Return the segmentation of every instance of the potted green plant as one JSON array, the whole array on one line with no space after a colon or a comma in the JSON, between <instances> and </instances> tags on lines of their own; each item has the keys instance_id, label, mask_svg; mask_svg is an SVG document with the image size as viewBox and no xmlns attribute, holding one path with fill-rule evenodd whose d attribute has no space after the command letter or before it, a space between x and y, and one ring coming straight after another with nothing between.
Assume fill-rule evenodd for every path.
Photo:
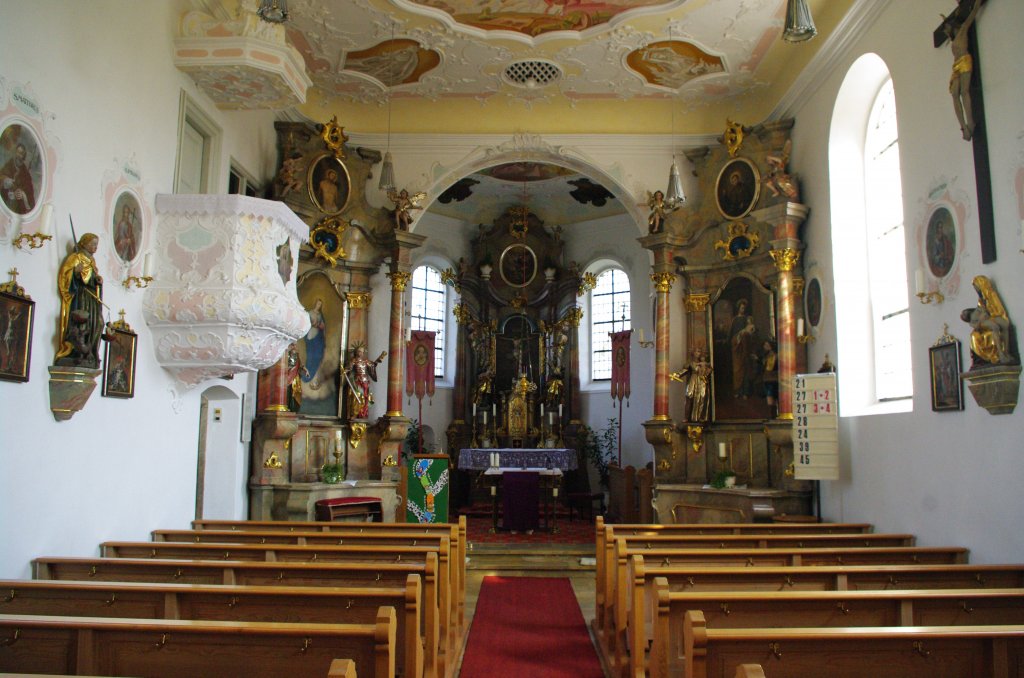
<instances>
[{"instance_id":1,"label":"potted green plant","mask_svg":"<svg viewBox=\"0 0 1024 678\"><path fill-rule=\"evenodd\" d=\"M710 485L714 488L721 489L734 486L736 481L736 473L729 469L724 469L717 472L711 481Z\"/></svg>"},{"instance_id":2,"label":"potted green plant","mask_svg":"<svg viewBox=\"0 0 1024 678\"><path fill-rule=\"evenodd\" d=\"M617 441L617 419L609 418L607 427L598 433L585 424L581 426L579 436L584 455L597 470L600 484L607 491L609 480L608 464L613 460Z\"/></svg>"},{"instance_id":3,"label":"potted green plant","mask_svg":"<svg viewBox=\"0 0 1024 678\"><path fill-rule=\"evenodd\" d=\"M345 477L343 465L339 462L333 463L325 463L321 468L321 479L323 483L335 484L344 480Z\"/></svg>"}]
</instances>

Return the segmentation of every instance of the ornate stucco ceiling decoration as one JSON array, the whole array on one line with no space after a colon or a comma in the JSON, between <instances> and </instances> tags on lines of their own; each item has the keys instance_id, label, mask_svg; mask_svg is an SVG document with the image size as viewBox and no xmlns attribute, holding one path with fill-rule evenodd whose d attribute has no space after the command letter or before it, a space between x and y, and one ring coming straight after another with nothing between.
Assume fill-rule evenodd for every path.
<instances>
[{"instance_id":1,"label":"ornate stucco ceiling decoration","mask_svg":"<svg viewBox=\"0 0 1024 678\"><path fill-rule=\"evenodd\" d=\"M373 79L389 87L417 82L424 74L437 66L440 62L440 55L434 50L423 49L416 41L405 39L396 39L380 43L369 49L350 52L345 56L344 69Z\"/></svg>"},{"instance_id":2,"label":"ornate stucco ceiling decoration","mask_svg":"<svg viewBox=\"0 0 1024 678\"><path fill-rule=\"evenodd\" d=\"M692 43L674 40L656 42L626 54L626 64L652 85L676 91L692 80L705 76L725 72L725 66L721 58L707 53Z\"/></svg>"}]
</instances>

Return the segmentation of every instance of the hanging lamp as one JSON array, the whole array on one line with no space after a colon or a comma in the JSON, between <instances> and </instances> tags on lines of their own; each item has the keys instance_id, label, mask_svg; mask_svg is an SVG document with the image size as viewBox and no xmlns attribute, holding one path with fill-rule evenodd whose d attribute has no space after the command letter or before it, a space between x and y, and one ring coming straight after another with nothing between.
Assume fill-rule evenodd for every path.
<instances>
[{"instance_id":1,"label":"hanging lamp","mask_svg":"<svg viewBox=\"0 0 1024 678\"><path fill-rule=\"evenodd\" d=\"M783 39L788 42L795 43L807 41L816 36L817 32L810 10L805 0L787 0L785 27L783 33Z\"/></svg>"},{"instance_id":2,"label":"hanging lamp","mask_svg":"<svg viewBox=\"0 0 1024 678\"><path fill-rule=\"evenodd\" d=\"M395 190L396 183L393 162L390 150L391 122L391 90L394 84L395 74L391 67L394 63L393 55L395 28L394 23L392 23L391 44L392 55L388 55L391 62L388 69L391 75L389 82L385 84L388 88L387 113L387 145L382 164L378 188L383 191L388 192Z\"/></svg>"},{"instance_id":3,"label":"hanging lamp","mask_svg":"<svg viewBox=\"0 0 1024 678\"><path fill-rule=\"evenodd\" d=\"M263 20L270 23L283 23L287 21L289 15L287 4L287 0L262 0L256 14Z\"/></svg>"},{"instance_id":4,"label":"hanging lamp","mask_svg":"<svg viewBox=\"0 0 1024 678\"><path fill-rule=\"evenodd\" d=\"M674 124L675 112L674 105L675 101L673 97L670 101L671 121L671 140L673 151L667 190L665 194L665 202L668 209L675 209L682 205L686 199L683 189L681 179L675 157L675 128ZM672 26L669 22L669 48L675 52L672 46Z\"/></svg>"}]
</instances>

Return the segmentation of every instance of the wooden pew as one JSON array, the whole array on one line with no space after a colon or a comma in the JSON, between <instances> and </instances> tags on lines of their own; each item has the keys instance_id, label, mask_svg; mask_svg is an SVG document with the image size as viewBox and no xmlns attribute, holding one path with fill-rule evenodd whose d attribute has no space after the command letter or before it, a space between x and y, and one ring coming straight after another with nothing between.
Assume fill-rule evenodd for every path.
<instances>
[{"instance_id":1,"label":"wooden pew","mask_svg":"<svg viewBox=\"0 0 1024 678\"><path fill-rule=\"evenodd\" d=\"M686 612L699 609L703 614L707 628L834 627L911 626L942 626L1024 624L1024 589L979 589L855 591L727 592L670 592L665 578L655 578L653 600L633 608L629 619L630 675L638 678L645 675L643 657L650 641L650 677L659 678L682 675L684 667L682 632ZM653 624L649 624L644 609L652 609L654 616Z\"/></svg>"},{"instance_id":2,"label":"wooden pew","mask_svg":"<svg viewBox=\"0 0 1024 678\"><path fill-rule=\"evenodd\" d=\"M317 562L348 562L369 563L406 562L421 563L429 555L437 556L438 570L439 637L444 641L442 652L452 657L460 645L458 632L452 625L452 600L454 583L449 560L450 550L447 536L441 536L439 544L411 546L389 545L347 545L307 546L272 544L229 544L182 542L105 542L100 545L101 556L111 558L145 558L201 560L215 559L241 561L292 562L312 563Z\"/></svg>"},{"instance_id":3,"label":"wooden pew","mask_svg":"<svg viewBox=\"0 0 1024 678\"><path fill-rule=\"evenodd\" d=\"M247 521L225 520L196 520L191 523L192 528L196 530L206 529L247 531L254 530L263 531L270 530L292 532L318 531L329 532L354 530L358 531L377 532L384 530L406 534L429 533L442 532L450 535L452 552L456 554L455 561L459 564L460 582L458 609L458 628L465 630L465 571L467 535L467 522L465 516L460 516L457 523L366 523L362 524L339 522L311 521ZM455 528L454 537L450 531Z\"/></svg>"},{"instance_id":4,"label":"wooden pew","mask_svg":"<svg viewBox=\"0 0 1024 678\"><path fill-rule=\"evenodd\" d=\"M607 545L614 542L614 535L670 535L775 534L863 534L872 532L872 525L867 523L810 523L804 524L786 523L676 524L622 524L608 525L600 515L595 521L596 557L596 583L594 632L601 642L608 626L606 612L612 599L605 597L605 587L600 584L606 580L608 569L605 562L605 555L608 551Z\"/></svg>"},{"instance_id":5,"label":"wooden pew","mask_svg":"<svg viewBox=\"0 0 1024 678\"><path fill-rule=\"evenodd\" d=\"M358 678L354 661L347 659L336 659L332 661L328 674L328 678ZM741 678L738 673L736 678ZM763 678L763 671L760 677Z\"/></svg>"},{"instance_id":6,"label":"wooden pew","mask_svg":"<svg viewBox=\"0 0 1024 678\"><path fill-rule=\"evenodd\" d=\"M662 576L672 592L710 592L755 591L767 592L796 591L853 591L876 590L1024 588L1024 565L898 565L852 566L752 567L710 567L648 565L642 555L633 555L629 561L627 598L617 605L626 611L620 626L614 626L609 632L619 643L619 653L615 653L615 645L601 647L609 662L622 669L634 655L627 655L626 641L634 637L632 629L639 627L629 620L635 615L650 621L653 614L647 601L655 601L654 580Z\"/></svg>"},{"instance_id":7,"label":"wooden pew","mask_svg":"<svg viewBox=\"0 0 1024 678\"><path fill-rule=\"evenodd\" d=\"M439 595L446 595L447 588L439 585L436 553L429 553L425 563L317 563L172 560L104 558L38 558L33 561L34 578L42 580L128 582L217 585L270 586L403 586L409 574L419 574L423 585L423 630L425 653L424 659L425 671L430 672L430 667L437 667L432 674L445 677L453 666L454 658L447 653L448 640L441 637L439 611L448 601L439 602Z\"/></svg>"},{"instance_id":8,"label":"wooden pew","mask_svg":"<svg viewBox=\"0 0 1024 678\"><path fill-rule=\"evenodd\" d=\"M335 658L351 659L361 677L392 678L395 674L395 609L381 607L373 624L302 624L133 619L31 615L0 615L0 671L35 673L144 675L150 678L190 676L246 677L278 676L323 678Z\"/></svg>"},{"instance_id":9,"label":"wooden pew","mask_svg":"<svg viewBox=\"0 0 1024 678\"><path fill-rule=\"evenodd\" d=\"M411 530L389 530L386 523L378 531L360 528L349 530L313 531L255 530L156 530L152 532L153 540L159 542L278 544L288 544L312 546L331 545L404 545L415 546L435 544L443 548L444 540L448 541L449 555L447 560L452 582L451 611L450 616L454 633L457 640L463 639L466 633L464 615L465 587L465 557L460 559L458 547L458 526L453 524L447 526L451 529Z\"/></svg>"},{"instance_id":10,"label":"wooden pew","mask_svg":"<svg viewBox=\"0 0 1024 678\"><path fill-rule=\"evenodd\" d=\"M1024 650L1024 625L927 627L728 629L708 629L701 611L689 611L684 624L685 678L729 678L740 664L759 663L771 678L826 675L830 678L919 678L966 677L1007 678L1020 676L1020 663Z\"/></svg>"},{"instance_id":11,"label":"wooden pew","mask_svg":"<svg viewBox=\"0 0 1024 678\"><path fill-rule=\"evenodd\" d=\"M423 612L420 575L409 574L404 587L299 587L209 586L112 582L46 581L0 580L0 613L6 614L232 621L253 621L303 623L373 623L379 607L394 607L396 611L396 658L398 675L419 678L424 675L424 640L421 629Z\"/></svg>"}]
</instances>

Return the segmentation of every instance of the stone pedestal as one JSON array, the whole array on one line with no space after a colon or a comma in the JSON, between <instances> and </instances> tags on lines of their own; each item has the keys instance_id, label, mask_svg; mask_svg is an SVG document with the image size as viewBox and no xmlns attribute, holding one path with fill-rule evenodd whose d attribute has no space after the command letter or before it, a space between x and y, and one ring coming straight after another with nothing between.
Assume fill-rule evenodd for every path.
<instances>
[{"instance_id":1,"label":"stone pedestal","mask_svg":"<svg viewBox=\"0 0 1024 678\"><path fill-rule=\"evenodd\" d=\"M967 382L970 391L976 402L991 414L1009 414L1013 412L1018 401L1020 377L1022 369L1020 365L993 365L986 367L975 368L962 375Z\"/></svg>"},{"instance_id":2,"label":"stone pedestal","mask_svg":"<svg viewBox=\"0 0 1024 678\"><path fill-rule=\"evenodd\" d=\"M50 375L49 384L50 408L56 421L66 421L71 419L75 413L83 409L90 396L96 387L96 380L103 370L69 366L59 366L55 365L48 368Z\"/></svg>"},{"instance_id":3,"label":"stone pedestal","mask_svg":"<svg viewBox=\"0 0 1024 678\"><path fill-rule=\"evenodd\" d=\"M399 503L397 482L365 480L345 481L336 484L318 483L287 483L275 485L257 485L250 482L250 520L275 520L308 521L315 520L315 504L318 500L342 497L367 496L380 498L382 503L382 511L385 521L396 514Z\"/></svg>"},{"instance_id":4,"label":"stone pedestal","mask_svg":"<svg viewBox=\"0 0 1024 678\"><path fill-rule=\"evenodd\" d=\"M272 485L287 482L291 439L298 429L297 415L290 412L274 412L260 414L253 423L251 470L250 485Z\"/></svg>"}]
</instances>

